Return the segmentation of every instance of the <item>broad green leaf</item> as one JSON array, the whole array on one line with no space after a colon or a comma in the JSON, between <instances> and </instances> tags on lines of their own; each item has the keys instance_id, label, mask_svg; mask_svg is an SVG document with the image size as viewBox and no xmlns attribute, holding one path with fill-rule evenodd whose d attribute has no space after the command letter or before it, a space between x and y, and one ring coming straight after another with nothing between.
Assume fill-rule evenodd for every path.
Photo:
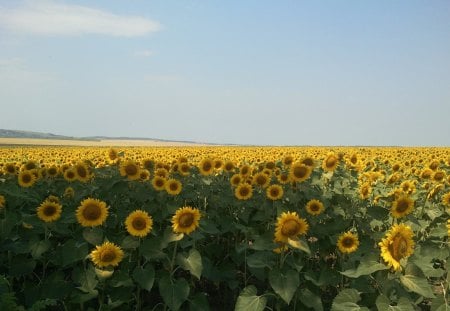
<instances>
[{"instance_id":1,"label":"broad green leaf","mask_svg":"<svg viewBox=\"0 0 450 311\"><path fill-rule=\"evenodd\" d=\"M385 270L389 268L385 265L381 263L374 261L362 261L356 269L350 269L342 272L340 273L344 275L351 278L357 278L363 275L369 275L376 271Z\"/></svg>"},{"instance_id":2,"label":"broad green leaf","mask_svg":"<svg viewBox=\"0 0 450 311\"><path fill-rule=\"evenodd\" d=\"M305 240L301 239L292 239L288 238L288 244L293 247L297 249L301 250L307 253L307 254L311 254L311 252L309 246Z\"/></svg>"},{"instance_id":3,"label":"broad green leaf","mask_svg":"<svg viewBox=\"0 0 450 311\"><path fill-rule=\"evenodd\" d=\"M30 243L30 248L32 257L35 259L39 259L42 255L44 253L51 247L51 245L50 241L46 240L42 240L38 241L32 241L32 243Z\"/></svg>"},{"instance_id":4,"label":"broad green leaf","mask_svg":"<svg viewBox=\"0 0 450 311\"><path fill-rule=\"evenodd\" d=\"M179 241L182 239L183 239L184 235L183 233L177 234L173 232L171 227L168 227L165 231L163 237L163 239L161 243L162 248L168 247L167 246L168 244L172 242Z\"/></svg>"},{"instance_id":5,"label":"broad green leaf","mask_svg":"<svg viewBox=\"0 0 450 311\"><path fill-rule=\"evenodd\" d=\"M121 244L121 247L124 249L134 249L138 247L139 247L140 243L139 239L135 237L131 236L126 236L123 240Z\"/></svg>"},{"instance_id":6,"label":"broad green leaf","mask_svg":"<svg viewBox=\"0 0 450 311\"><path fill-rule=\"evenodd\" d=\"M432 300L431 307L431 311L449 311L450 309L449 305L446 302L443 295L441 295L436 298Z\"/></svg>"},{"instance_id":7,"label":"broad green leaf","mask_svg":"<svg viewBox=\"0 0 450 311\"><path fill-rule=\"evenodd\" d=\"M272 268L273 266L273 261L271 257L272 253L271 252L269 256L267 251L260 251L253 254L248 255L246 259L247 259L247 265L252 268L266 268L264 267Z\"/></svg>"},{"instance_id":8,"label":"broad green leaf","mask_svg":"<svg viewBox=\"0 0 450 311\"><path fill-rule=\"evenodd\" d=\"M378 311L414 311L415 309L411 302L406 298L405 297L401 297L395 304L396 305L391 305L391 300L390 302L389 298L384 295L380 295L376 300L376 304Z\"/></svg>"},{"instance_id":9,"label":"broad green leaf","mask_svg":"<svg viewBox=\"0 0 450 311\"><path fill-rule=\"evenodd\" d=\"M139 247L140 254L146 259L148 260L157 259L162 259L168 256L167 255L167 254L162 251L161 246L161 241L160 241L156 239L145 239L141 244Z\"/></svg>"},{"instance_id":10,"label":"broad green leaf","mask_svg":"<svg viewBox=\"0 0 450 311\"><path fill-rule=\"evenodd\" d=\"M83 238L89 243L93 245L98 245L102 244L103 240L103 231L102 229L97 227L92 227L94 228L85 228L83 231Z\"/></svg>"},{"instance_id":11,"label":"broad green leaf","mask_svg":"<svg viewBox=\"0 0 450 311\"><path fill-rule=\"evenodd\" d=\"M194 296L193 298L189 300L189 310L192 311L209 311L210 309L206 295L203 293L199 293L195 295Z\"/></svg>"},{"instance_id":12,"label":"broad green leaf","mask_svg":"<svg viewBox=\"0 0 450 311\"><path fill-rule=\"evenodd\" d=\"M12 262L10 268L9 272L10 276L16 277L29 274L33 271L36 266L36 261L30 258L28 258L20 256L16 256Z\"/></svg>"},{"instance_id":13,"label":"broad green leaf","mask_svg":"<svg viewBox=\"0 0 450 311\"><path fill-rule=\"evenodd\" d=\"M302 303L309 308L313 308L316 311L323 311L323 305L320 297L310 291L309 289L305 288L300 291L300 293L299 298Z\"/></svg>"},{"instance_id":14,"label":"broad green leaf","mask_svg":"<svg viewBox=\"0 0 450 311\"><path fill-rule=\"evenodd\" d=\"M203 268L202 259L200 253L195 249L191 249L187 257L185 257L181 254L177 254L177 262L183 269L187 270L198 279L200 279Z\"/></svg>"},{"instance_id":15,"label":"broad green leaf","mask_svg":"<svg viewBox=\"0 0 450 311\"><path fill-rule=\"evenodd\" d=\"M132 275L134 280L138 283L140 287L148 291L152 289L155 277L155 271L152 265L148 264L145 268L139 266L135 268Z\"/></svg>"},{"instance_id":16,"label":"broad green leaf","mask_svg":"<svg viewBox=\"0 0 450 311\"><path fill-rule=\"evenodd\" d=\"M289 304L297 289L300 284L299 275L295 270L288 270L284 272L277 269L269 271L269 282L274 291L288 304Z\"/></svg>"},{"instance_id":17,"label":"broad green leaf","mask_svg":"<svg viewBox=\"0 0 450 311\"><path fill-rule=\"evenodd\" d=\"M338 294L333 301L332 306L332 311L351 311L368 310L368 309L364 307L360 307L357 303L360 299L360 295L358 291L354 289L345 289L338 293Z\"/></svg>"},{"instance_id":18,"label":"broad green leaf","mask_svg":"<svg viewBox=\"0 0 450 311\"><path fill-rule=\"evenodd\" d=\"M74 270L74 277L75 281L79 282L81 286L77 287L77 288L86 293L94 293L95 291L95 297L97 293L95 289L98 283L95 272L94 268L90 265L89 268L85 270L78 269Z\"/></svg>"},{"instance_id":19,"label":"broad green leaf","mask_svg":"<svg viewBox=\"0 0 450 311\"><path fill-rule=\"evenodd\" d=\"M426 298L435 298L435 297L427 280L428 279L418 277L413 275L401 275L400 278L401 283L409 290L419 294Z\"/></svg>"},{"instance_id":20,"label":"broad green leaf","mask_svg":"<svg viewBox=\"0 0 450 311\"><path fill-rule=\"evenodd\" d=\"M160 279L159 284L159 291L164 301L169 307L170 309L174 310L178 310L181 306L186 300L189 295L190 289L189 285L185 279L180 279L172 281L170 276L166 275Z\"/></svg>"},{"instance_id":21,"label":"broad green leaf","mask_svg":"<svg viewBox=\"0 0 450 311\"><path fill-rule=\"evenodd\" d=\"M251 285L244 288L237 299L235 307L235 311L263 311L267 303L267 299L262 296L257 296L257 290L255 286Z\"/></svg>"}]
</instances>

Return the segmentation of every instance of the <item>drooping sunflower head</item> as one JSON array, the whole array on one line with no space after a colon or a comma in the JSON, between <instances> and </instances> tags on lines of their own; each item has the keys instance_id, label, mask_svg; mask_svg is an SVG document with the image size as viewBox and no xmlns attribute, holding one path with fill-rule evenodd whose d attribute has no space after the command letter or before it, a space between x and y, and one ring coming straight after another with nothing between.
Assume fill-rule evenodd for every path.
<instances>
[{"instance_id":1,"label":"drooping sunflower head","mask_svg":"<svg viewBox=\"0 0 450 311\"><path fill-rule=\"evenodd\" d=\"M122 162L121 162L119 170L120 170L120 175L125 177L126 176L128 180L138 180L140 177L140 168L135 161L131 160L127 160Z\"/></svg>"},{"instance_id":2,"label":"drooping sunflower head","mask_svg":"<svg viewBox=\"0 0 450 311\"><path fill-rule=\"evenodd\" d=\"M393 217L398 218L405 216L409 214L413 211L414 206L414 202L410 197L406 196L402 196L398 197L393 203L391 207L391 213Z\"/></svg>"},{"instance_id":3,"label":"drooping sunflower head","mask_svg":"<svg viewBox=\"0 0 450 311\"><path fill-rule=\"evenodd\" d=\"M201 215L198 209L189 206L185 206L177 210L175 214L172 218L172 228L175 233L182 233L189 234L196 230L199 226L199 222Z\"/></svg>"},{"instance_id":4,"label":"drooping sunflower head","mask_svg":"<svg viewBox=\"0 0 450 311\"><path fill-rule=\"evenodd\" d=\"M96 226L102 225L106 219L108 215L108 209L106 203L97 199L87 198L81 202L79 207L77 208L76 215L78 221L83 227Z\"/></svg>"},{"instance_id":5,"label":"drooping sunflower head","mask_svg":"<svg viewBox=\"0 0 450 311\"><path fill-rule=\"evenodd\" d=\"M337 167L339 164L339 158L336 154L332 153L329 153L325 158L322 163L322 167L324 171L334 171Z\"/></svg>"},{"instance_id":6,"label":"drooping sunflower head","mask_svg":"<svg viewBox=\"0 0 450 311\"><path fill-rule=\"evenodd\" d=\"M278 200L282 198L284 193L283 188L279 185L273 184L275 185L270 185L266 190L266 194L267 198L273 201Z\"/></svg>"},{"instance_id":7,"label":"drooping sunflower head","mask_svg":"<svg viewBox=\"0 0 450 311\"><path fill-rule=\"evenodd\" d=\"M21 171L18 176L18 182L20 186L25 188L33 186L37 179L36 175L31 171L29 170L24 170L26 171Z\"/></svg>"},{"instance_id":8,"label":"drooping sunflower head","mask_svg":"<svg viewBox=\"0 0 450 311\"><path fill-rule=\"evenodd\" d=\"M165 189L166 179L164 177L158 176L156 175L152 180L152 184L153 188L157 191L161 191Z\"/></svg>"},{"instance_id":9,"label":"drooping sunflower head","mask_svg":"<svg viewBox=\"0 0 450 311\"><path fill-rule=\"evenodd\" d=\"M277 218L277 222L275 232L275 241L278 242L288 243L288 239L294 239L300 235L306 234L309 228L309 226L305 219L299 217L296 212L284 212Z\"/></svg>"},{"instance_id":10,"label":"drooping sunflower head","mask_svg":"<svg viewBox=\"0 0 450 311\"><path fill-rule=\"evenodd\" d=\"M318 200L314 199L311 199L306 205L306 210L309 214L314 216L319 215L324 211L324 206L322 202Z\"/></svg>"},{"instance_id":11,"label":"drooping sunflower head","mask_svg":"<svg viewBox=\"0 0 450 311\"><path fill-rule=\"evenodd\" d=\"M359 240L357 235L349 231L344 233L340 235L337 242L337 246L340 251L341 252L347 254L351 253L355 251L356 251L359 246Z\"/></svg>"},{"instance_id":12,"label":"drooping sunflower head","mask_svg":"<svg viewBox=\"0 0 450 311\"><path fill-rule=\"evenodd\" d=\"M265 173L261 172L253 176L253 184L254 184L260 187L265 188L269 185L270 181L270 179Z\"/></svg>"},{"instance_id":13,"label":"drooping sunflower head","mask_svg":"<svg viewBox=\"0 0 450 311\"><path fill-rule=\"evenodd\" d=\"M201 175L208 176L206 175L211 175L214 171L214 161L208 158L204 158L199 164L198 167Z\"/></svg>"},{"instance_id":14,"label":"drooping sunflower head","mask_svg":"<svg viewBox=\"0 0 450 311\"><path fill-rule=\"evenodd\" d=\"M136 210L128 215L125 221L126 229L130 235L140 237L144 237L150 233L152 229L153 224L153 220L151 216L145 211L140 210Z\"/></svg>"},{"instance_id":15,"label":"drooping sunflower head","mask_svg":"<svg viewBox=\"0 0 450 311\"><path fill-rule=\"evenodd\" d=\"M121 248L113 243L109 242L106 242L101 245L96 246L96 248L91 251L90 256L91 260L96 266L100 268L112 266L113 267L118 266L124 257L124 253Z\"/></svg>"},{"instance_id":16,"label":"drooping sunflower head","mask_svg":"<svg viewBox=\"0 0 450 311\"><path fill-rule=\"evenodd\" d=\"M235 197L240 200L247 200L251 198L253 194L253 189L251 185L247 183L240 183L235 189Z\"/></svg>"},{"instance_id":17,"label":"drooping sunflower head","mask_svg":"<svg viewBox=\"0 0 450 311\"><path fill-rule=\"evenodd\" d=\"M45 222L52 222L57 220L60 218L62 210L62 206L58 203L53 202L48 200L45 200L37 209L37 214L38 218Z\"/></svg>"},{"instance_id":18,"label":"drooping sunflower head","mask_svg":"<svg viewBox=\"0 0 450 311\"><path fill-rule=\"evenodd\" d=\"M312 169L311 167L306 165L302 163L295 163L290 167L289 176L291 180L292 181L297 182L301 182L309 178L310 174L311 176Z\"/></svg>"},{"instance_id":19,"label":"drooping sunflower head","mask_svg":"<svg viewBox=\"0 0 450 311\"><path fill-rule=\"evenodd\" d=\"M182 190L182 186L181 182L175 179L170 179L165 182L165 189L169 195L178 195Z\"/></svg>"},{"instance_id":20,"label":"drooping sunflower head","mask_svg":"<svg viewBox=\"0 0 450 311\"><path fill-rule=\"evenodd\" d=\"M382 240L378 244L381 250L381 256L387 265L396 271L401 270L401 266L400 261L408 257L413 254L415 244L413 240L414 234L410 227L404 224L396 224L398 225L393 225L389 231Z\"/></svg>"},{"instance_id":21,"label":"drooping sunflower head","mask_svg":"<svg viewBox=\"0 0 450 311\"><path fill-rule=\"evenodd\" d=\"M442 196L442 204L445 206L450 207L450 192L448 192Z\"/></svg>"}]
</instances>

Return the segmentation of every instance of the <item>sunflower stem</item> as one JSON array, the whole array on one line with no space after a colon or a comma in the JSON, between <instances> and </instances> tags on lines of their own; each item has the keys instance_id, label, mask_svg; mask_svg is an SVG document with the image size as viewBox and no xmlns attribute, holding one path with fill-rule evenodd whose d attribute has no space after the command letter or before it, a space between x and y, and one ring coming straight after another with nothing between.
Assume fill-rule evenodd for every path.
<instances>
[{"instance_id":1,"label":"sunflower stem","mask_svg":"<svg viewBox=\"0 0 450 311\"><path fill-rule=\"evenodd\" d=\"M174 269L175 260L176 256L178 241L175 241L175 242L172 258L170 266L170 272L172 275L172 273Z\"/></svg>"}]
</instances>

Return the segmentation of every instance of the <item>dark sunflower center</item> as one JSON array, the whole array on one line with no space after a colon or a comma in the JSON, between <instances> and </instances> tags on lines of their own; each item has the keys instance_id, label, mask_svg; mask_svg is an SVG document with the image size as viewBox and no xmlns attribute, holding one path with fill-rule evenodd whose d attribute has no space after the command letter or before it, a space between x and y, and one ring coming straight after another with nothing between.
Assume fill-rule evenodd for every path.
<instances>
[{"instance_id":1,"label":"dark sunflower center","mask_svg":"<svg viewBox=\"0 0 450 311\"><path fill-rule=\"evenodd\" d=\"M183 213L179 218L179 224L180 226L185 228L189 227L193 224L194 220L194 215L191 213Z\"/></svg>"},{"instance_id":2,"label":"dark sunflower center","mask_svg":"<svg viewBox=\"0 0 450 311\"><path fill-rule=\"evenodd\" d=\"M15 167L11 165L8 165L6 168L7 172L11 174L15 173Z\"/></svg>"},{"instance_id":3,"label":"dark sunflower center","mask_svg":"<svg viewBox=\"0 0 450 311\"><path fill-rule=\"evenodd\" d=\"M397 204L396 211L400 213L401 213L405 212L408 208L409 206L408 202L405 200L399 200Z\"/></svg>"},{"instance_id":4,"label":"dark sunflower center","mask_svg":"<svg viewBox=\"0 0 450 311\"><path fill-rule=\"evenodd\" d=\"M396 261L398 261L405 257L407 253L407 248L408 244L406 239L402 236L398 235L393 239L393 243L389 245L388 249L392 256Z\"/></svg>"},{"instance_id":5,"label":"dark sunflower center","mask_svg":"<svg viewBox=\"0 0 450 311\"><path fill-rule=\"evenodd\" d=\"M334 166L336 164L337 160L334 156L330 156L332 157L327 158L326 163L326 167L330 168Z\"/></svg>"},{"instance_id":6,"label":"dark sunflower center","mask_svg":"<svg viewBox=\"0 0 450 311\"><path fill-rule=\"evenodd\" d=\"M116 253L114 251L110 250L106 250L102 252L100 258L102 262L112 262L116 257Z\"/></svg>"},{"instance_id":7,"label":"dark sunflower center","mask_svg":"<svg viewBox=\"0 0 450 311\"><path fill-rule=\"evenodd\" d=\"M136 230L144 230L146 227L146 220L141 217L137 217L133 219L132 223L132 227Z\"/></svg>"},{"instance_id":8,"label":"dark sunflower center","mask_svg":"<svg viewBox=\"0 0 450 311\"><path fill-rule=\"evenodd\" d=\"M51 175L56 175L57 171L55 168L49 168L48 170L48 174Z\"/></svg>"},{"instance_id":9,"label":"dark sunflower center","mask_svg":"<svg viewBox=\"0 0 450 311\"><path fill-rule=\"evenodd\" d=\"M127 175L136 175L138 171L136 166L132 164L125 166L125 171Z\"/></svg>"},{"instance_id":10,"label":"dark sunflower center","mask_svg":"<svg viewBox=\"0 0 450 311\"><path fill-rule=\"evenodd\" d=\"M226 163L225 168L226 171L231 171L233 168L233 164L231 163Z\"/></svg>"},{"instance_id":11,"label":"dark sunflower center","mask_svg":"<svg viewBox=\"0 0 450 311\"><path fill-rule=\"evenodd\" d=\"M187 173L189 170L189 166L187 165L182 165L180 168L180 169L183 173Z\"/></svg>"},{"instance_id":12,"label":"dark sunflower center","mask_svg":"<svg viewBox=\"0 0 450 311\"><path fill-rule=\"evenodd\" d=\"M24 183L28 183L31 182L32 179L31 174L26 174L22 175L22 180Z\"/></svg>"},{"instance_id":13,"label":"dark sunflower center","mask_svg":"<svg viewBox=\"0 0 450 311\"><path fill-rule=\"evenodd\" d=\"M302 178L306 176L308 171L308 169L306 167L302 166L298 167L295 167L294 170L293 174L298 178Z\"/></svg>"},{"instance_id":14,"label":"dark sunflower center","mask_svg":"<svg viewBox=\"0 0 450 311\"><path fill-rule=\"evenodd\" d=\"M346 237L342 240L342 244L344 248L351 248L354 244L354 239L350 237Z\"/></svg>"},{"instance_id":15,"label":"dark sunflower center","mask_svg":"<svg viewBox=\"0 0 450 311\"><path fill-rule=\"evenodd\" d=\"M259 185L263 185L265 184L267 180L265 176L263 175L259 175L256 180L256 183Z\"/></svg>"},{"instance_id":16,"label":"dark sunflower center","mask_svg":"<svg viewBox=\"0 0 450 311\"><path fill-rule=\"evenodd\" d=\"M164 186L164 181L161 179L157 179L155 182L155 183L157 187L161 187Z\"/></svg>"},{"instance_id":17,"label":"dark sunflower center","mask_svg":"<svg viewBox=\"0 0 450 311\"><path fill-rule=\"evenodd\" d=\"M440 181L444 178L444 174L441 172L437 172L436 174L435 172L434 179L434 180L439 181Z\"/></svg>"},{"instance_id":18,"label":"dark sunflower center","mask_svg":"<svg viewBox=\"0 0 450 311\"><path fill-rule=\"evenodd\" d=\"M174 182L169 185L170 190L175 191L179 189L177 188L179 188L177 183Z\"/></svg>"},{"instance_id":19,"label":"dark sunflower center","mask_svg":"<svg viewBox=\"0 0 450 311\"><path fill-rule=\"evenodd\" d=\"M244 197L248 195L249 193L249 189L247 187L243 187L239 189L239 194Z\"/></svg>"},{"instance_id":20,"label":"dark sunflower center","mask_svg":"<svg viewBox=\"0 0 450 311\"><path fill-rule=\"evenodd\" d=\"M295 235L298 234L298 233L300 229L300 225L296 220L290 219L286 221L285 221L282 227L281 231L284 236L286 236L290 237Z\"/></svg>"},{"instance_id":21,"label":"dark sunflower center","mask_svg":"<svg viewBox=\"0 0 450 311\"><path fill-rule=\"evenodd\" d=\"M68 171L66 175L68 179L69 178L70 179L75 177L75 176L74 172L70 171Z\"/></svg>"},{"instance_id":22,"label":"dark sunflower center","mask_svg":"<svg viewBox=\"0 0 450 311\"><path fill-rule=\"evenodd\" d=\"M205 162L202 167L204 171L208 171L211 170L212 166L210 162Z\"/></svg>"},{"instance_id":23,"label":"dark sunflower center","mask_svg":"<svg viewBox=\"0 0 450 311\"><path fill-rule=\"evenodd\" d=\"M314 162L313 159L309 158L307 158L303 160L302 163L308 166L313 166Z\"/></svg>"},{"instance_id":24,"label":"dark sunflower center","mask_svg":"<svg viewBox=\"0 0 450 311\"><path fill-rule=\"evenodd\" d=\"M96 220L101 216L101 210L99 206L93 204L89 204L91 205L87 205L83 210L83 214L82 212L84 218L91 221Z\"/></svg>"},{"instance_id":25,"label":"dark sunflower center","mask_svg":"<svg viewBox=\"0 0 450 311\"><path fill-rule=\"evenodd\" d=\"M271 196L273 197L277 197L279 194L280 193L278 188L272 188L270 191Z\"/></svg>"},{"instance_id":26,"label":"dark sunflower center","mask_svg":"<svg viewBox=\"0 0 450 311\"><path fill-rule=\"evenodd\" d=\"M77 172L78 176L79 176L83 178L87 176L87 172L85 168L82 166L77 166Z\"/></svg>"},{"instance_id":27,"label":"dark sunflower center","mask_svg":"<svg viewBox=\"0 0 450 311\"><path fill-rule=\"evenodd\" d=\"M357 162L357 157L356 156L352 156L350 160L352 164L356 164Z\"/></svg>"},{"instance_id":28,"label":"dark sunflower center","mask_svg":"<svg viewBox=\"0 0 450 311\"><path fill-rule=\"evenodd\" d=\"M56 207L51 205L50 206L46 206L43 211L44 215L49 216L53 216L56 212Z\"/></svg>"},{"instance_id":29,"label":"dark sunflower center","mask_svg":"<svg viewBox=\"0 0 450 311\"><path fill-rule=\"evenodd\" d=\"M314 203L310 205L310 210L314 212L316 212L320 210L320 206L316 203Z\"/></svg>"}]
</instances>

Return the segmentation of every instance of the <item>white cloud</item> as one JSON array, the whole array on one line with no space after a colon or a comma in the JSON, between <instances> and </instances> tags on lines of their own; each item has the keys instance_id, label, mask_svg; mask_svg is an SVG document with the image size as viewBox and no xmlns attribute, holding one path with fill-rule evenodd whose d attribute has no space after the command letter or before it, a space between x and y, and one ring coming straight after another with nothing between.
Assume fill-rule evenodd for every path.
<instances>
[{"instance_id":1,"label":"white cloud","mask_svg":"<svg viewBox=\"0 0 450 311\"><path fill-rule=\"evenodd\" d=\"M141 57L149 57L153 55L153 51L149 50L139 50L134 52L134 56Z\"/></svg>"},{"instance_id":2,"label":"white cloud","mask_svg":"<svg viewBox=\"0 0 450 311\"><path fill-rule=\"evenodd\" d=\"M130 37L135 36L142 36L161 29L161 25L157 22L138 16L121 16L105 11L82 6L62 4L51 1L42 1L36 2L27 2L21 7L10 9L0 7L0 27L9 31L21 33L26 33L38 35L72 35L95 34Z\"/></svg>"}]
</instances>

